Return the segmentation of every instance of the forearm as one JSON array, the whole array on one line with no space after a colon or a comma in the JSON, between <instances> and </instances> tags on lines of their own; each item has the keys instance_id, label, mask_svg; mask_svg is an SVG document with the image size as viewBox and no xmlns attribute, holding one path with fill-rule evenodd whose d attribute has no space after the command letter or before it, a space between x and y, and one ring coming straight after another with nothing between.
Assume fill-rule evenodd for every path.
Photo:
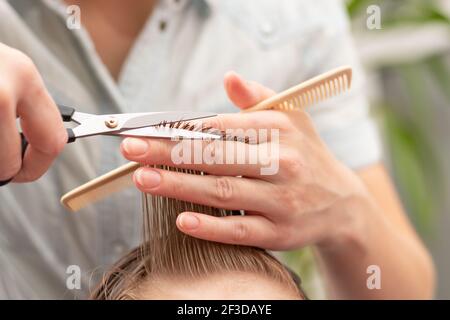
<instances>
[{"instance_id":1,"label":"forearm","mask_svg":"<svg viewBox=\"0 0 450 320\"><path fill-rule=\"evenodd\" d=\"M357 204L353 203L351 209L364 218L357 221L365 221L354 228L348 228L356 231L346 233L334 243L316 247L317 255L324 273L331 297L339 299L428 299L432 298L434 289L434 270L432 261L428 253L421 243L414 235L400 231L385 217L386 215L380 207L373 201L360 200ZM367 280L373 273L367 271L368 267L374 265L380 268L381 289L368 289Z\"/></svg>"}]
</instances>

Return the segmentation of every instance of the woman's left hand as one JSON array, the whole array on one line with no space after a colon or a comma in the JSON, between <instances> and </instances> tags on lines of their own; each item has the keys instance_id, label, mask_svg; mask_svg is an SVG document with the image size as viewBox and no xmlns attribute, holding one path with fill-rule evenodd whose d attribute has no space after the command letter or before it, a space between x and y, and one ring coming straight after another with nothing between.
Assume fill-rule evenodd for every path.
<instances>
[{"instance_id":1,"label":"woman's left hand","mask_svg":"<svg viewBox=\"0 0 450 320\"><path fill-rule=\"evenodd\" d=\"M261 148L266 148L268 143L277 153L254 164L173 164L171 151L177 142L172 141L130 138L124 140L121 147L123 155L129 160L152 165L164 165L205 171L209 175L195 175L152 168L140 168L134 175L135 184L143 192L231 210L245 210L245 216L214 217L194 212L182 212L177 219L177 226L182 232L198 238L220 242L255 246L275 250L293 249L312 244L327 247L350 240L364 238L367 212L363 209L371 202L369 193L356 175L342 164L332 155L318 135L308 114L300 110L295 112L266 111L220 115L206 120L206 124L221 130L232 129L279 129L279 139L268 140L259 144L247 144L239 142L216 143L214 152L224 154L226 144L237 148L239 154L261 154ZM231 100L243 110L270 96L274 92L256 83L244 81L233 72L225 76L225 88ZM278 163L278 169L274 174L262 175L263 160L269 160Z\"/></svg>"}]
</instances>

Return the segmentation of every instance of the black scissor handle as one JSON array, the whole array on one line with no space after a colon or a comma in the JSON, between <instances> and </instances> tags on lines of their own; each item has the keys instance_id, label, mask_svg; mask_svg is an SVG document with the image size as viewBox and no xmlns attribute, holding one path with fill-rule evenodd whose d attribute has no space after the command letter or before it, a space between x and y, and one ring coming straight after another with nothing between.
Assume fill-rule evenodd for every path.
<instances>
[{"instance_id":1,"label":"black scissor handle","mask_svg":"<svg viewBox=\"0 0 450 320\"><path fill-rule=\"evenodd\" d=\"M23 160L26 149L28 145L28 142L25 137L23 133L20 133L21 139L21 155ZM0 181L0 186L3 186L7 184L12 181L14 177L8 180Z\"/></svg>"},{"instance_id":2,"label":"black scissor handle","mask_svg":"<svg viewBox=\"0 0 450 320\"><path fill-rule=\"evenodd\" d=\"M61 115L63 122L68 122L72 121L72 117L75 112L75 109L71 107L61 105L57 105ZM72 129L68 128L67 129L68 139L67 143L71 143L75 141L76 139L75 135ZM23 155L22 153L22 157L23 159Z\"/></svg>"},{"instance_id":3,"label":"black scissor handle","mask_svg":"<svg viewBox=\"0 0 450 320\"><path fill-rule=\"evenodd\" d=\"M71 107L61 105L57 105L58 108L61 114L62 120L65 122L70 122L72 119L73 114L75 113L75 109Z\"/></svg>"},{"instance_id":4,"label":"black scissor handle","mask_svg":"<svg viewBox=\"0 0 450 320\"><path fill-rule=\"evenodd\" d=\"M75 108L59 105L58 104L58 108L61 114L62 120L65 122L70 122L75 111ZM20 133L21 141L21 156L23 160L25 153L28 146L28 142L25 137L23 133ZM68 128L67 129L68 139L67 143L71 143L75 141L76 139L75 135L72 129ZM8 180L0 181L0 186L4 186L5 185L12 181L14 177Z\"/></svg>"}]
</instances>

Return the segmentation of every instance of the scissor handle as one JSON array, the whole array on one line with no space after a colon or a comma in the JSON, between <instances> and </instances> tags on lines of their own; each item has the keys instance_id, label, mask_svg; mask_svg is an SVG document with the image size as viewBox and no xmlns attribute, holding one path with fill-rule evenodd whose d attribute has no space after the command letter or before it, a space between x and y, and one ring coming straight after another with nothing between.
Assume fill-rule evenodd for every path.
<instances>
[{"instance_id":1,"label":"scissor handle","mask_svg":"<svg viewBox=\"0 0 450 320\"><path fill-rule=\"evenodd\" d=\"M65 122L70 122L72 119L73 114L75 113L75 109L74 108L58 104L57 106L61 114L62 120Z\"/></svg>"},{"instance_id":2,"label":"scissor handle","mask_svg":"<svg viewBox=\"0 0 450 320\"><path fill-rule=\"evenodd\" d=\"M61 114L62 120L65 122L70 122L75 111L75 109L74 108L61 105L57 105L58 108ZM21 141L21 156L23 160L27 148L29 143L28 142L25 137L23 133L20 133ZM74 142L76 138L74 134L72 129L68 128L67 129L68 139L67 143L71 143ZM0 181L0 186L4 186L5 185L12 181L14 177L8 180Z\"/></svg>"},{"instance_id":3,"label":"scissor handle","mask_svg":"<svg viewBox=\"0 0 450 320\"><path fill-rule=\"evenodd\" d=\"M68 122L72 121L72 117L75 112L74 108L58 104L57 106L60 112L63 122ZM66 128L68 137L68 139L67 143L71 143L75 141L76 139L75 135L72 129L70 128Z\"/></svg>"}]
</instances>

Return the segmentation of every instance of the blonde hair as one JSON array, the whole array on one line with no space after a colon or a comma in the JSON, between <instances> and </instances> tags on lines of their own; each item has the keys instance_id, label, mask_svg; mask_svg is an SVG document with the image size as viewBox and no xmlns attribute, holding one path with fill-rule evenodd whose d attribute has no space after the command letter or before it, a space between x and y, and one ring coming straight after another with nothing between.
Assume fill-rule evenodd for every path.
<instances>
[{"instance_id":1,"label":"blonde hair","mask_svg":"<svg viewBox=\"0 0 450 320\"><path fill-rule=\"evenodd\" d=\"M140 285L150 279L160 276L182 276L188 278L197 279L211 275L230 272L245 272L262 276L280 283L292 292L298 293L298 298L305 298L300 288L298 279L272 255L263 249L253 247L218 243L198 239L187 235L179 231L176 226L176 219L178 214L185 211L193 211L215 216L226 216L234 214L229 211L158 196L143 194L143 241L141 245L133 250L115 264L110 271L105 274L103 280L93 292L90 298L103 300L110 299L140 299ZM199 172L164 167L164 169L194 174L203 174Z\"/></svg>"}]
</instances>

